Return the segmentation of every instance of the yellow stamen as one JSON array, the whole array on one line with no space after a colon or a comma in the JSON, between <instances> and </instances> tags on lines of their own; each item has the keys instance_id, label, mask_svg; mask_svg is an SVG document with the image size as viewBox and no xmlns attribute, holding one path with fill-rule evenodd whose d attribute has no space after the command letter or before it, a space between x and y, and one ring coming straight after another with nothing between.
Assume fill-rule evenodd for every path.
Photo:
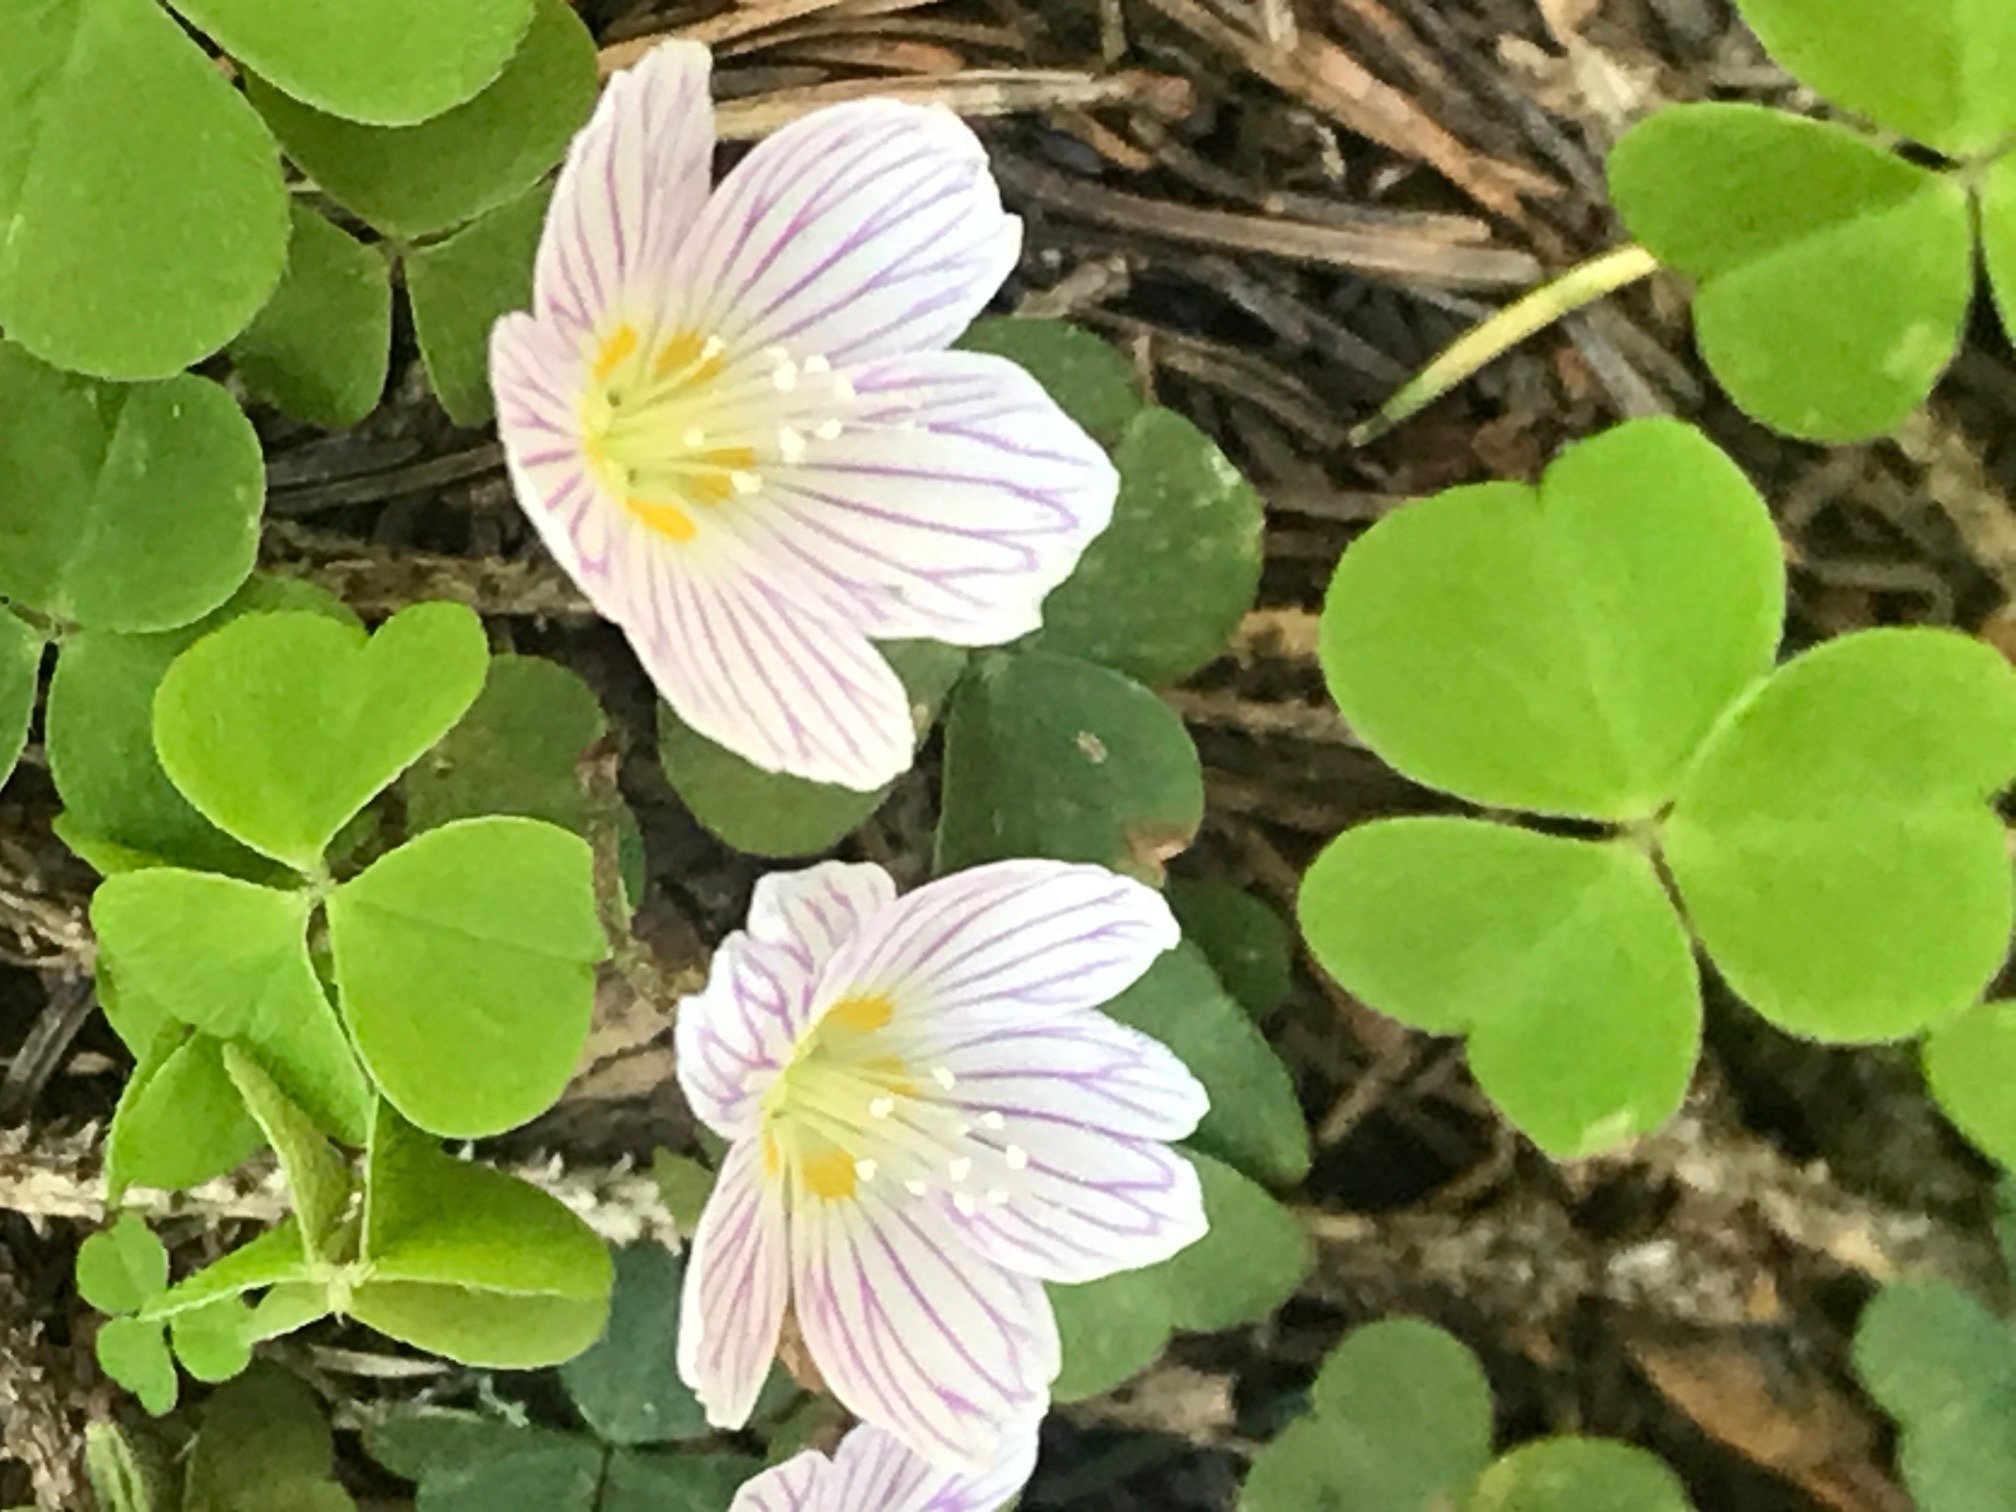
<instances>
[{"instance_id":1,"label":"yellow stamen","mask_svg":"<svg viewBox=\"0 0 2016 1512\"><path fill-rule=\"evenodd\" d=\"M633 495L626 498L625 505L629 512L649 529L672 541L682 543L692 540L697 533L697 527L691 517L677 505L669 502L647 500Z\"/></svg>"},{"instance_id":2,"label":"yellow stamen","mask_svg":"<svg viewBox=\"0 0 2016 1512\"><path fill-rule=\"evenodd\" d=\"M858 1032L871 1032L885 1027L893 1018L894 1006L886 996L877 994L843 999L827 1010L826 1022Z\"/></svg>"},{"instance_id":3,"label":"yellow stamen","mask_svg":"<svg viewBox=\"0 0 2016 1512\"><path fill-rule=\"evenodd\" d=\"M638 334L634 327L626 322L620 326L601 346L592 371L597 382L605 382L637 348L639 340Z\"/></svg>"},{"instance_id":4,"label":"yellow stamen","mask_svg":"<svg viewBox=\"0 0 2016 1512\"><path fill-rule=\"evenodd\" d=\"M694 474L683 482L683 491L690 500L700 505L718 505L732 496L733 488L729 474L722 472Z\"/></svg>"},{"instance_id":5,"label":"yellow stamen","mask_svg":"<svg viewBox=\"0 0 2016 1512\"><path fill-rule=\"evenodd\" d=\"M805 1158L801 1164L806 1185L813 1194L826 1200L842 1200L854 1197L858 1180L855 1159L844 1151L836 1149Z\"/></svg>"}]
</instances>

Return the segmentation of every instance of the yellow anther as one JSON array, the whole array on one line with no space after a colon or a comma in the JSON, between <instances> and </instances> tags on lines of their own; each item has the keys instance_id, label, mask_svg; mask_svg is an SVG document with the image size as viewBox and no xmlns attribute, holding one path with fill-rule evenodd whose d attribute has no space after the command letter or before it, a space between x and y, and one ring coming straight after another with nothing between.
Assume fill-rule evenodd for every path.
<instances>
[{"instance_id":1,"label":"yellow anther","mask_svg":"<svg viewBox=\"0 0 2016 1512\"><path fill-rule=\"evenodd\" d=\"M857 1190L856 1161L844 1151L832 1150L803 1159L801 1166L806 1185L814 1195L824 1199L837 1200L852 1198Z\"/></svg>"},{"instance_id":2,"label":"yellow anther","mask_svg":"<svg viewBox=\"0 0 2016 1512\"><path fill-rule=\"evenodd\" d=\"M599 383L606 382L638 346L639 338L636 329L626 321L602 343L592 369L595 380Z\"/></svg>"},{"instance_id":3,"label":"yellow anther","mask_svg":"<svg viewBox=\"0 0 2016 1512\"><path fill-rule=\"evenodd\" d=\"M682 543L692 540L698 531L692 517L677 505L669 502L647 500L636 496L628 496L624 503L629 513L652 531L674 542Z\"/></svg>"}]
</instances>

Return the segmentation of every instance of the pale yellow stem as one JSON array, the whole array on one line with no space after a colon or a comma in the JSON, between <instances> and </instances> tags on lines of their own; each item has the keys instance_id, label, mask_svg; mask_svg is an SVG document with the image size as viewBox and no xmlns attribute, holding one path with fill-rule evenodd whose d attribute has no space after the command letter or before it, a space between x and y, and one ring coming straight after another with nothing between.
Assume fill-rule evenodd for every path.
<instances>
[{"instance_id":1,"label":"pale yellow stem","mask_svg":"<svg viewBox=\"0 0 2016 1512\"><path fill-rule=\"evenodd\" d=\"M1633 244L1599 255L1518 299L1459 337L1389 399L1376 416L1352 429L1348 439L1359 447L1387 433L1517 344L1577 310L1655 272L1660 264L1644 247Z\"/></svg>"}]
</instances>

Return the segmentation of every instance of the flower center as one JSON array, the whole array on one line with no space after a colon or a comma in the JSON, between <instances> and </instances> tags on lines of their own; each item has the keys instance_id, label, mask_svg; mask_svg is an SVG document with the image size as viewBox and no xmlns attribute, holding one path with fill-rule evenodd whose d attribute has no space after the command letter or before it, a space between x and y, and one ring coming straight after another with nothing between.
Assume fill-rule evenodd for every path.
<instances>
[{"instance_id":1,"label":"flower center","mask_svg":"<svg viewBox=\"0 0 2016 1512\"><path fill-rule=\"evenodd\" d=\"M707 511L762 490L764 466L801 462L812 440L834 440L845 429L840 409L853 398L852 386L821 357L794 358L780 347L738 358L720 337L684 327L649 341L627 320L603 338L587 359L588 379L579 412L584 448L599 482L629 513L659 536L679 544L693 540ZM815 418L809 427L782 423L781 416L807 409L805 402L789 403L808 380L822 380L832 389L833 413ZM815 405L827 396L810 394Z\"/></svg>"},{"instance_id":2,"label":"flower center","mask_svg":"<svg viewBox=\"0 0 2016 1512\"><path fill-rule=\"evenodd\" d=\"M912 1198L943 1193L964 1213L1008 1201L1005 1173L1027 1168L1026 1152L990 1137L1005 1129L1005 1119L990 1111L977 1114L942 1099L957 1085L954 1074L945 1066L921 1067L901 1053L900 1032L890 1028L896 1010L885 996L851 996L833 1005L803 1041L764 1099L763 1146L766 1170L774 1177L794 1170L812 1196L829 1201L853 1199L863 1184L893 1180Z\"/></svg>"}]
</instances>

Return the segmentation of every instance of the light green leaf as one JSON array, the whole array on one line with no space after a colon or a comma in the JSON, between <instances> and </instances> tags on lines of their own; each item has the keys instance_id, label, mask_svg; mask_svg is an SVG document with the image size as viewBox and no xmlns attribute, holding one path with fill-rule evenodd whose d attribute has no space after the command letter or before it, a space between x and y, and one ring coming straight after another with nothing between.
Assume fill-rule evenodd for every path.
<instances>
[{"instance_id":1,"label":"light green leaf","mask_svg":"<svg viewBox=\"0 0 2016 1512\"><path fill-rule=\"evenodd\" d=\"M1191 1138L1195 1147L1233 1165L1252 1178L1275 1187L1292 1186L1307 1174L1311 1158L1308 1131L1289 1071L1243 1010L1226 992L1200 949L1188 940L1161 956L1133 986L1103 1010L1120 1022L1148 1034L1167 1046L1201 1080L1210 1096L1210 1110Z\"/></svg>"},{"instance_id":2,"label":"light green leaf","mask_svg":"<svg viewBox=\"0 0 2016 1512\"><path fill-rule=\"evenodd\" d=\"M173 1287L149 1304L140 1316L162 1322L186 1311L210 1305L223 1298L238 1297L248 1292L306 1282L311 1269L303 1247L298 1224L290 1214L281 1223Z\"/></svg>"},{"instance_id":3,"label":"light green leaf","mask_svg":"<svg viewBox=\"0 0 2016 1512\"><path fill-rule=\"evenodd\" d=\"M1490 1466L1461 1505L1461 1512L1695 1512L1680 1481L1657 1457L1628 1443L1561 1435L1522 1446Z\"/></svg>"},{"instance_id":4,"label":"light green leaf","mask_svg":"<svg viewBox=\"0 0 2016 1512\"><path fill-rule=\"evenodd\" d=\"M307 874L317 872L329 842L365 805L454 725L480 693L489 658L481 623L471 611L457 604L433 603L403 609L369 638L315 614L295 613L244 617L210 635L175 661L162 681L155 706L155 740L162 764L171 780L207 818L240 841Z\"/></svg>"},{"instance_id":5,"label":"light green leaf","mask_svg":"<svg viewBox=\"0 0 2016 1512\"><path fill-rule=\"evenodd\" d=\"M40 632L0 606L0 786L9 778L25 745L34 706L44 639Z\"/></svg>"},{"instance_id":6,"label":"light green leaf","mask_svg":"<svg viewBox=\"0 0 2016 1512\"><path fill-rule=\"evenodd\" d=\"M615 1252L615 1278L607 1329L594 1346L560 1368L561 1381L584 1420L604 1442L620 1445L646 1445L702 1438L710 1433L704 1408L678 1375L675 1346L679 1322L684 1262L655 1241L645 1240Z\"/></svg>"},{"instance_id":7,"label":"light green leaf","mask_svg":"<svg viewBox=\"0 0 2016 1512\"><path fill-rule=\"evenodd\" d=\"M166 1249L141 1218L131 1213L121 1214L109 1228L87 1236L79 1248L76 1264L77 1290L86 1302L100 1311L114 1315L134 1313L166 1289L168 1281L168 1258Z\"/></svg>"},{"instance_id":8,"label":"light green leaf","mask_svg":"<svg viewBox=\"0 0 2016 1512\"><path fill-rule=\"evenodd\" d=\"M1979 1006L1934 1029L1923 1045L1925 1069L1933 1093L1943 1112L1970 1140L2005 1167L2016 1167L2016 1002L2004 1001Z\"/></svg>"},{"instance_id":9,"label":"light green leaf","mask_svg":"<svg viewBox=\"0 0 2016 1512\"><path fill-rule=\"evenodd\" d=\"M309 1280L279 1281L268 1288L253 1307L248 1331L255 1341L274 1339L293 1333L332 1314L332 1300L325 1285Z\"/></svg>"},{"instance_id":10,"label":"light green leaf","mask_svg":"<svg viewBox=\"0 0 2016 1512\"><path fill-rule=\"evenodd\" d=\"M2001 316L2004 331L2016 340L2016 155L2005 155L1988 168L1981 178L1978 194L1978 218L1983 257L1993 297Z\"/></svg>"},{"instance_id":11,"label":"light green leaf","mask_svg":"<svg viewBox=\"0 0 2016 1512\"><path fill-rule=\"evenodd\" d=\"M1958 181L1912 164L1846 129L1750 105L1700 104L1662 110L1626 135L1608 161L1612 197L1628 230L1664 263L1700 281L1693 310L1703 358L1737 404L1759 419L1794 436L1821 441L1862 440L1891 430L1924 400L1956 351L1974 284L1968 193Z\"/></svg>"},{"instance_id":12,"label":"light green leaf","mask_svg":"<svg viewBox=\"0 0 2016 1512\"><path fill-rule=\"evenodd\" d=\"M2016 1335L2007 1324L1957 1288L1936 1282L1887 1286L1863 1312L1854 1343L1854 1366L1871 1394L1902 1428L1901 1464L1918 1512L1987 1512L2002 1505L2016 1476Z\"/></svg>"},{"instance_id":13,"label":"light green leaf","mask_svg":"<svg viewBox=\"0 0 2016 1512\"><path fill-rule=\"evenodd\" d=\"M249 393L296 418L333 430L356 424L375 408L386 383L391 335L391 291L388 266L383 253L361 244L304 204L295 206L287 269L275 294L228 350Z\"/></svg>"},{"instance_id":14,"label":"light green leaf","mask_svg":"<svg viewBox=\"0 0 2016 1512\"><path fill-rule=\"evenodd\" d=\"M265 483L258 438L229 395L215 383L189 375L132 386L108 385L46 367L10 341L0 345L0 409L10 420L0 439L0 593L45 614L91 627L133 631L163 630L187 623L218 607L245 581L253 565Z\"/></svg>"},{"instance_id":15,"label":"light green leaf","mask_svg":"<svg viewBox=\"0 0 2016 1512\"><path fill-rule=\"evenodd\" d=\"M1043 602L1043 627L1032 644L1111 667L1152 686L1177 682L1217 657L1253 601L1260 581L1264 511L1260 497L1208 435L1171 409L1146 407L1129 423L1113 457L1122 481L1111 524L1089 546L1071 576Z\"/></svg>"},{"instance_id":16,"label":"light green leaf","mask_svg":"<svg viewBox=\"0 0 2016 1512\"><path fill-rule=\"evenodd\" d=\"M1073 420L1106 448L1117 446L1131 421L1146 408L1133 367L1112 345L1089 331L1060 320L995 317L974 322L957 344L962 349L1007 357L1029 372Z\"/></svg>"},{"instance_id":17,"label":"light green leaf","mask_svg":"<svg viewBox=\"0 0 2016 1512\"><path fill-rule=\"evenodd\" d=\"M312 1262L340 1259L339 1229L348 1210L353 1188L349 1167L300 1108L293 1104L270 1076L250 1057L231 1045L223 1050L224 1067L278 1158L302 1235L305 1253Z\"/></svg>"},{"instance_id":18,"label":"light green leaf","mask_svg":"<svg viewBox=\"0 0 2016 1512\"><path fill-rule=\"evenodd\" d=\"M117 1424L107 1418L88 1424L85 1430L85 1470L103 1512L164 1512L178 1504L167 1484L168 1476L158 1454L146 1452Z\"/></svg>"},{"instance_id":19,"label":"light green leaf","mask_svg":"<svg viewBox=\"0 0 2016 1512\"><path fill-rule=\"evenodd\" d=\"M266 0L174 0L175 8L239 61L289 94L316 107L347 118L383 124L410 124L431 118L470 98L496 79L523 39L531 18L532 0L431 0L420 8L389 0L295 0L279 9Z\"/></svg>"},{"instance_id":20,"label":"light green leaf","mask_svg":"<svg viewBox=\"0 0 2016 1512\"><path fill-rule=\"evenodd\" d=\"M225 606L191 626L148 636L89 630L65 637L49 689L45 741L52 775L67 809L58 831L68 844L92 848L86 859L97 865L124 850L163 862L260 879L272 864L224 835L189 804L160 768L153 741L153 703L161 680L176 656L214 629L246 613L307 610L355 625L355 617L325 590L296 579L255 574Z\"/></svg>"},{"instance_id":21,"label":"light green leaf","mask_svg":"<svg viewBox=\"0 0 2016 1512\"><path fill-rule=\"evenodd\" d=\"M1783 616L1783 568L1778 538L1762 501L1733 463L1702 435L1676 421L1629 422L1567 449L1548 469L1538 490L1503 482L1454 489L1389 514L1347 550L1329 589L1322 622L1322 663L1332 694L1360 738L1405 776L1483 805L1618 820L1649 816L1669 797L1681 771L1724 707L1771 666Z\"/></svg>"},{"instance_id":22,"label":"light green leaf","mask_svg":"<svg viewBox=\"0 0 2016 1512\"><path fill-rule=\"evenodd\" d=\"M307 930L314 899L305 892L282 892L211 874L161 867L111 877L93 895L92 916L103 950L117 964L123 992L142 991L176 1019L244 1046L319 1123L352 1144L363 1142L371 1093L319 980L308 950Z\"/></svg>"},{"instance_id":23,"label":"light green leaf","mask_svg":"<svg viewBox=\"0 0 2016 1512\"><path fill-rule=\"evenodd\" d=\"M1252 893L1226 883L1171 878L1164 893L1186 936L1201 949L1224 987L1256 1021L1263 1022L1278 1009L1291 987L1293 938L1289 924L1268 903Z\"/></svg>"},{"instance_id":24,"label":"light green leaf","mask_svg":"<svg viewBox=\"0 0 2016 1512\"><path fill-rule=\"evenodd\" d=\"M318 1399L301 1381L279 1367L264 1365L213 1394L206 1405L202 1427L189 1454L184 1512L329 1512L355 1506L331 1478L335 1446Z\"/></svg>"},{"instance_id":25,"label":"light green leaf","mask_svg":"<svg viewBox=\"0 0 2016 1512\"><path fill-rule=\"evenodd\" d=\"M1188 846L1202 819L1203 793L1200 759L1180 719L1151 692L1117 673L1074 658L1033 652L980 655L954 695L947 724L944 788L937 842L938 870L947 871L1024 855L1092 862L1158 881L1164 861Z\"/></svg>"},{"instance_id":26,"label":"light green leaf","mask_svg":"<svg viewBox=\"0 0 2016 1512\"><path fill-rule=\"evenodd\" d=\"M212 1384L233 1379L247 1370L252 1358L251 1312L238 1298L224 1298L210 1304L176 1313L168 1324L174 1353L184 1369L194 1378Z\"/></svg>"},{"instance_id":27,"label":"light green leaf","mask_svg":"<svg viewBox=\"0 0 2016 1512\"><path fill-rule=\"evenodd\" d=\"M591 1229L556 1199L513 1177L447 1156L382 1104L369 1153L363 1257L370 1279L353 1292L350 1310L357 1319L403 1341L472 1365L520 1369L560 1364L591 1345L606 1326L613 1272L609 1252Z\"/></svg>"},{"instance_id":28,"label":"light green leaf","mask_svg":"<svg viewBox=\"0 0 2016 1512\"><path fill-rule=\"evenodd\" d=\"M1046 1288L1055 1307L1063 1346L1062 1371L1051 1392L1058 1402L1081 1400L1111 1391L1155 1361L1176 1329L1214 1332L1260 1322L1287 1301L1305 1278L1311 1259L1309 1241L1294 1216L1236 1170L1203 1154L1187 1155L1198 1170L1209 1227L1206 1236L1167 1262L1083 1285L1051 1285Z\"/></svg>"},{"instance_id":29,"label":"light green leaf","mask_svg":"<svg viewBox=\"0 0 2016 1512\"><path fill-rule=\"evenodd\" d=\"M146 1411L157 1417L172 1411L179 1395L179 1382L161 1323L132 1317L109 1319L98 1329L94 1352L107 1377L134 1394Z\"/></svg>"},{"instance_id":30,"label":"light green leaf","mask_svg":"<svg viewBox=\"0 0 2016 1512\"><path fill-rule=\"evenodd\" d=\"M233 1170L261 1146L262 1138L223 1066L221 1040L170 1023L163 1027L122 1091L107 1137L107 1183L115 1195L131 1185L181 1191Z\"/></svg>"},{"instance_id":31,"label":"light green leaf","mask_svg":"<svg viewBox=\"0 0 2016 1512\"><path fill-rule=\"evenodd\" d=\"M1369 1323L1351 1333L1324 1363L1312 1392L1313 1411L1261 1451L1243 1489L1240 1512L1311 1512L1331 1504L1361 1512L1415 1512L1451 1505L1491 1460L1492 1401L1488 1382L1472 1353L1443 1330L1409 1317Z\"/></svg>"},{"instance_id":32,"label":"light green leaf","mask_svg":"<svg viewBox=\"0 0 2016 1512\"><path fill-rule=\"evenodd\" d=\"M537 184L449 237L406 254L406 282L419 343L429 380L446 413L458 424L472 426L486 422L495 410L488 377L489 330L502 315L530 304L534 258L551 191L545 184Z\"/></svg>"},{"instance_id":33,"label":"light green leaf","mask_svg":"<svg viewBox=\"0 0 2016 1512\"><path fill-rule=\"evenodd\" d=\"M471 219L522 193L554 165L593 107L597 82L594 42L585 25L562 0L536 0L532 20L521 46L500 76L473 99L420 125L387 128L364 125L313 109L255 78L247 80L248 95L279 137L289 156L330 196L379 229L406 239L429 235Z\"/></svg>"},{"instance_id":34,"label":"light green leaf","mask_svg":"<svg viewBox=\"0 0 2016 1512\"><path fill-rule=\"evenodd\" d=\"M1949 631L1886 628L1838 638L1791 661L1729 717L1705 746L1660 831L1664 850L1696 933L1730 986L1775 1024L1806 1037L1842 1043L1902 1038L1975 1003L2004 960L2016 911L2003 826L1986 802L2016 776L2016 671L1991 647Z\"/></svg>"},{"instance_id":35,"label":"light green leaf","mask_svg":"<svg viewBox=\"0 0 2016 1512\"><path fill-rule=\"evenodd\" d=\"M1965 156L1998 146L2016 126L2016 102L2007 85L2016 72L2016 11L1996 0L1914 0L1902 6L1887 0L1740 0L1739 10L1776 60L1811 88L1837 104L1952 155Z\"/></svg>"},{"instance_id":36,"label":"light green leaf","mask_svg":"<svg viewBox=\"0 0 2016 1512\"><path fill-rule=\"evenodd\" d=\"M0 63L0 254L0 327L36 356L69 369L120 379L166 378L214 352L245 326L273 291L285 261L288 204L274 145L251 108L153 0L0 0L0 32L8 43Z\"/></svg>"},{"instance_id":37,"label":"light green leaf","mask_svg":"<svg viewBox=\"0 0 2016 1512\"><path fill-rule=\"evenodd\" d=\"M1656 1128L1679 1107L1698 1055L1701 1011L1696 967L1686 934L1649 859L1629 843L1564 839L1477 820L1434 817L1377 821L1345 832L1320 855L1304 879L1299 908L1303 936L1323 968L1373 1008L1433 1034L1467 1033L1472 1072L1513 1123L1556 1158L1586 1157Z\"/></svg>"},{"instance_id":38,"label":"light green leaf","mask_svg":"<svg viewBox=\"0 0 2016 1512\"><path fill-rule=\"evenodd\" d=\"M394 1474L419 1483L418 1505L428 1512L596 1512L604 1458L602 1448L584 1436L491 1421L466 1414L424 1411L391 1419L366 1431L365 1443L370 1455Z\"/></svg>"},{"instance_id":39,"label":"light green leaf","mask_svg":"<svg viewBox=\"0 0 2016 1512\"><path fill-rule=\"evenodd\" d=\"M825 851L856 829L881 807L891 788L865 792L765 770L690 729L667 704L659 704L660 757L668 779L695 817L711 832L737 850L768 857L803 856ZM905 686L920 740L935 721L940 707L967 666L967 651L929 641L886 642L879 648Z\"/></svg>"},{"instance_id":40,"label":"light green leaf","mask_svg":"<svg viewBox=\"0 0 2016 1512\"><path fill-rule=\"evenodd\" d=\"M590 850L579 837L534 819L497 818L462 821L423 834L339 888L328 903L330 939L344 1017L383 1094L413 1122L438 1135L473 1138L499 1133L529 1121L555 1102L578 1064L592 1011L595 965L607 955L607 942L595 911ZM471 1064L485 1068L481 1077L464 1074Z\"/></svg>"}]
</instances>

